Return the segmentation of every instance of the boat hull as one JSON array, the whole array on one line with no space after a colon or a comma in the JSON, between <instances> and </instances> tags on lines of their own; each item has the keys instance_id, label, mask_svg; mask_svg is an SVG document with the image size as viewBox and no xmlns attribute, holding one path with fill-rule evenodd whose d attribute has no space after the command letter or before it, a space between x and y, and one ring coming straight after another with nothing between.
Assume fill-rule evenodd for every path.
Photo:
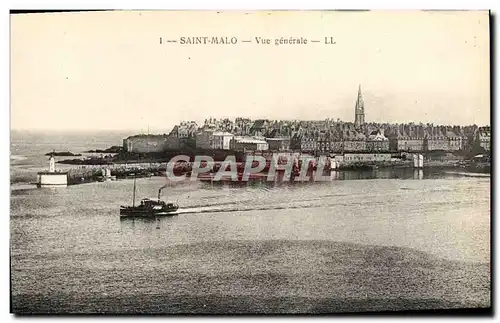
<instances>
[{"instance_id":1,"label":"boat hull","mask_svg":"<svg viewBox=\"0 0 500 323\"><path fill-rule=\"evenodd\" d=\"M147 217L168 216L173 216L178 215L177 210L178 212L178 208L165 210L159 210L155 211L147 210L136 210L124 208L123 208L121 209L120 210L120 216L123 217Z\"/></svg>"}]
</instances>

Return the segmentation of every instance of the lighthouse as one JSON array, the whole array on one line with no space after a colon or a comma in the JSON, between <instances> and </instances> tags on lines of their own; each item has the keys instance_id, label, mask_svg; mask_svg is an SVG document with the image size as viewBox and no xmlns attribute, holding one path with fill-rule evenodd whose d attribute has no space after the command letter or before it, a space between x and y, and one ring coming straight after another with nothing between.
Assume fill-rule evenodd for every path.
<instances>
[{"instance_id":1,"label":"lighthouse","mask_svg":"<svg viewBox=\"0 0 500 323\"><path fill-rule=\"evenodd\" d=\"M54 173L55 171L55 160L53 156L51 155L49 159L49 172Z\"/></svg>"},{"instance_id":2,"label":"lighthouse","mask_svg":"<svg viewBox=\"0 0 500 323\"><path fill-rule=\"evenodd\" d=\"M68 172L63 172L57 171L55 165L55 160L52 154L49 159L49 170L40 172L37 175L37 187L66 187L68 182Z\"/></svg>"}]
</instances>

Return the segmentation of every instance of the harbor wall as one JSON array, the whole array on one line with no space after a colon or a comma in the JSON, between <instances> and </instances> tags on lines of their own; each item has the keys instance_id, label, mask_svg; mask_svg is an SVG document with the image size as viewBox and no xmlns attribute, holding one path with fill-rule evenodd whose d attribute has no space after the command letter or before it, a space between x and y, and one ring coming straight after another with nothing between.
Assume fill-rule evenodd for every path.
<instances>
[{"instance_id":1,"label":"harbor wall","mask_svg":"<svg viewBox=\"0 0 500 323\"><path fill-rule=\"evenodd\" d=\"M112 176L118 179L137 177L160 176L165 176L168 162L162 161L160 162L144 162L126 163L103 165L77 166L68 171L68 185L104 180L108 177ZM363 169L376 167L383 168L392 168L410 168L414 167L413 158L413 154L396 154L387 152L383 153L356 153L353 152L329 156L330 160L336 163L334 168L341 170L345 169L350 170ZM423 167L462 167L464 163L463 157L448 153L439 154L434 152L433 156L426 156ZM178 163L173 172L177 175L191 172L191 164L194 158L191 158L191 162ZM227 151L221 151L221 155L214 156L215 164L219 165L226 155L233 155ZM239 166L244 167L244 158L236 158ZM271 154L260 154L270 163ZM308 154L294 153L294 158ZM263 172L267 172L269 165L267 165Z\"/></svg>"},{"instance_id":2,"label":"harbor wall","mask_svg":"<svg viewBox=\"0 0 500 323\"><path fill-rule=\"evenodd\" d=\"M391 161L391 154L389 153L345 153L344 155L343 162L347 164L355 162L387 162Z\"/></svg>"}]
</instances>

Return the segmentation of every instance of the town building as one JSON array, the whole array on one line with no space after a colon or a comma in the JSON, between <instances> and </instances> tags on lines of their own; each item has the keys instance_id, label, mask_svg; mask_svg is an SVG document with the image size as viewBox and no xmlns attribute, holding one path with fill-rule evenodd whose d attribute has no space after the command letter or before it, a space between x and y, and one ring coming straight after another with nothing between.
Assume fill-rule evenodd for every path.
<instances>
[{"instance_id":1,"label":"town building","mask_svg":"<svg viewBox=\"0 0 500 323\"><path fill-rule=\"evenodd\" d=\"M490 151L491 149L491 128L489 127L479 127L475 133L474 138L474 144L482 148L486 151Z\"/></svg>"},{"instance_id":2,"label":"town building","mask_svg":"<svg viewBox=\"0 0 500 323\"><path fill-rule=\"evenodd\" d=\"M425 146L425 151L447 151L449 147L449 142L447 137L441 134L433 136L427 136L425 139L425 143L424 148Z\"/></svg>"},{"instance_id":3,"label":"town building","mask_svg":"<svg viewBox=\"0 0 500 323\"><path fill-rule=\"evenodd\" d=\"M165 150L176 150L180 148L180 140L178 134L178 130L179 126L175 126L169 133L166 139L165 148Z\"/></svg>"},{"instance_id":4,"label":"town building","mask_svg":"<svg viewBox=\"0 0 500 323\"><path fill-rule=\"evenodd\" d=\"M396 151L417 152L421 152L425 150L425 138L426 134L425 130L423 126L411 123L409 124L403 124L395 125L394 129L389 129L389 146L390 150Z\"/></svg>"},{"instance_id":5,"label":"town building","mask_svg":"<svg viewBox=\"0 0 500 323\"><path fill-rule=\"evenodd\" d=\"M301 135L299 131L294 131L292 134L290 141L290 149L296 151L300 150L301 148L301 139L302 141Z\"/></svg>"},{"instance_id":6,"label":"town building","mask_svg":"<svg viewBox=\"0 0 500 323\"><path fill-rule=\"evenodd\" d=\"M267 151L269 148L269 144L264 140L251 137L246 137L236 136L231 139L230 146L231 150L247 152L245 151Z\"/></svg>"},{"instance_id":7,"label":"town building","mask_svg":"<svg viewBox=\"0 0 500 323\"><path fill-rule=\"evenodd\" d=\"M340 138L335 138L331 140L330 141L330 148L331 152L339 153L344 151L344 144L342 139Z\"/></svg>"},{"instance_id":8,"label":"town building","mask_svg":"<svg viewBox=\"0 0 500 323\"><path fill-rule=\"evenodd\" d=\"M249 136L251 132L251 129L253 124L252 120L251 120L247 118L236 118L234 123L234 127L232 131L232 133L238 136Z\"/></svg>"},{"instance_id":9,"label":"town building","mask_svg":"<svg viewBox=\"0 0 500 323\"><path fill-rule=\"evenodd\" d=\"M316 140L312 137L307 136L303 136L301 139L300 144L300 150L304 152L315 152L317 148L317 144Z\"/></svg>"},{"instance_id":10,"label":"town building","mask_svg":"<svg viewBox=\"0 0 500 323\"><path fill-rule=\"evenodd\" d=\"M352 130L346 130L342 133L343 145L343 150L347 152L355 152L366 151L366 136L363 134L359 132Z\"/></svg>"},{"instance_id":11,"label":"town building","mask_svg":"<svg viewBox=\"0 0 500 323\"><path fill-rule=\"evenodd\" d=\"M228 150L230 149L230 143L234 135L228 132L207 130L202 130L201 132L197 133L196 138L196 147L201 149Z\"/></svg>"},{"instance_id":12,"label":"town building","mask_svg":"<svg viewBox=\"0 0 500 323\"><path fill-rule=\"evenodd\" d=\"M230 149L230 145L232 138L233 140L234 135L228 132L224 132L220 131L222 132L215 132L212 134L213 138L213 143L212 145L213 149L228 150Z\"/></svg>"},{"instance_id":13,"label":"town building","mask_svg":"<svg viewBox=\"0 0 500 323\"><path fill-rule=\"evenodd\" d=\"M330 133L326 132L321 132L318 137L317 140L317 149L316 151L323 154L326 153L330 153L332 150L330 137Z\"/></svg>"},{"instance_id":14,"label":"town building","mask_svg":"<svg viewBox=\"0 0 500 323\"><path fill-rule=\"evenodd\" d=\"M447 130L446 135L448 142L448 146L447 151L459 151L463 149L463 144L462 146L463 139L459 134L458 136L455 132L449 131L448 132Z\"/></svg>"},{"instance_id":15,"label":"town building","mask_svg":"<svg viewBox=\"0 0 500 323\"><path fill-rule=\"evenodd\" d=\"M290 138L278 137L280 138L267 138L265 139L269 146L269 150L274 151L286 151L290 150Z\"/></svg>"},{"instance_id":16,"label":"town building","mask_svg":"<svg viewBox=\"0 0 500 323\"><path fill-rule=\"evenodd\" d=\"M271 124L269 121L270 120L263 119L259 119L254 121L250 129L250 134L253 136L264 136Z\"/></svg>"},{"instance_id":17,"label":"town building","mask_svg":"<svg viewBox=\"0 0 500 323\"><path fill-rule=\"evenodd\" d=\"M372 131L370 134L367 139L366 144L366 150L369 151L389 151L389 138L385 137L384 133L382 129L378 129L380 130Z\"/></svg>"},{"instance_id":18,"label":"town building","mask_svg":"<svg viewBox=\"0 0 500 323\"><path fill-rule=\"evenodd\" d=\"M193 138L195 137L198 130L198 126L195 121L183 121L177 127L177 134L179 138Z\"/></svg>"},{"instance_id":19,"label":"town building","mask_svg":"<svg viewBox=\"0 0 500 323\"><path fill-rule=\"evenodd\" d=\"M424 138L420 137L414 137L406 136L402 134L397 135L397 136L390 139L390 150L403 151L420 152L424 150Z\"/></svg>"}]
</instances>

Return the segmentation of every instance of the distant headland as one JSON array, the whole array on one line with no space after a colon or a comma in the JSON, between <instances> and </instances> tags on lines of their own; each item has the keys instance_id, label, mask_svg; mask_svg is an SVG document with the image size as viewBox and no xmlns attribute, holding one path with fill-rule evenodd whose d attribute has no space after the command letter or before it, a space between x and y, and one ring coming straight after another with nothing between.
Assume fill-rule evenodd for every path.
<instances>
[{"instance_id":1,"label":"distant headland","mask_svg":"<svg viewBox=\"0 0 500 323\"><path fill-rule=\"evenodd\" d=\"M74 153L67 151L63 151L59 152L53 151L54 152L49 152L44 155L47 156L59 156L63 157L72 156L82 156L82 154L78 153Z\"/></svg>"}]
</instances>

